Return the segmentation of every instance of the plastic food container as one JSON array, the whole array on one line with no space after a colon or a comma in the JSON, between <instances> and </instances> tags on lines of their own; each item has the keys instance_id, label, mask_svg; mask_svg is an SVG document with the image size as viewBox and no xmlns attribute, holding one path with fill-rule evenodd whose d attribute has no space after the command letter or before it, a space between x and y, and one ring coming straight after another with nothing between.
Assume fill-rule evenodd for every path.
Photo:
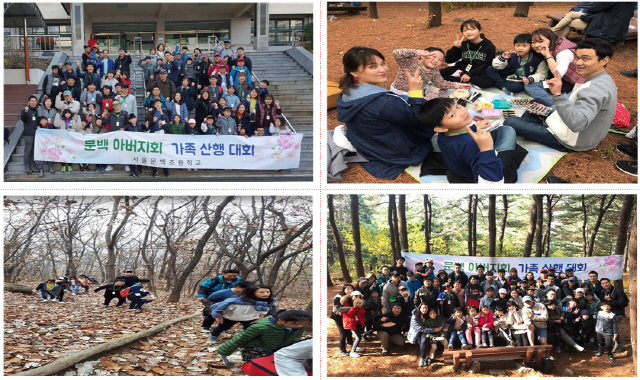
<instances>
[{"instance_id":1,"label":"plastic food container","mask_svg":"<svg viewBox=\"0 0 640 380\"><path fill-rule=\"evenodd\" d=\"M494 99L492 102L492 103L496 109L509 109L513 107L512 103L507 101L503 99Z\"/></svg>"},{"instance_id":2,"label":"plastic food container","mask_svg":"<svg viewBox=\"0 0 640 380\"><path fill-rule=\"evenodd\" d=\"M499 118L501 115L501 111L497 109L482 109L482 116L486 118Z\"/></svg>"}]
</instances>

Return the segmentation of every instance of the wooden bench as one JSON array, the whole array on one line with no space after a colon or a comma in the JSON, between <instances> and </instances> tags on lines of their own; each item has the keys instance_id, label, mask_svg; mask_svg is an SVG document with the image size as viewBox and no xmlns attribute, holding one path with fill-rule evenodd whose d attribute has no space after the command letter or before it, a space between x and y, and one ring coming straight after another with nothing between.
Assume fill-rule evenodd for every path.
<instances>
[{"instance_id":1,"label":"wooden bench","mask_svg":"<svg viewBox=\"0 0 640 380\"><path fill-rule=\"evenodd\" d=\"M444 351L443 354L444 364L453 364L454 370L457 371L461 369L469 369L474 361L516 360L522 360L524 365L531 366L531 361L534 361L533 366L539 366L545 353L551 351L552 345L540 345L536 346L508 347L481 348L468 350Z\"/></svg>"},{"instance_id":2,"label":"wooden bench","mask_svg":"<svg viewBox=\"0 0 640 380\"><path fill-rule=\"evenodd\" d=\"M366 6L359 6L351 5L351 3L328 3L327 8L327 12L330 13L341 12L345 12L350 15L356 15L360 13L360 11L365 11L369 8Z\"/></svg>"},{"instance_id":3,"label":"wooden bench","mask_svg":"<svg viewBox=\"0 0 640 380\"><path fill-rule=\"evenodd\" d=\"M630 21L628 31L628 35L624 40L637 40L638 36L638 32L637 28L638 24L638 15L636 10L633 17ZM554 27L558 22L564 18L565 14L547 14L546 17L550 19L549 23L549 27ZM572 30L582 35L582 32L577 31L573 28Z\"/></svg>"}]
</instances>

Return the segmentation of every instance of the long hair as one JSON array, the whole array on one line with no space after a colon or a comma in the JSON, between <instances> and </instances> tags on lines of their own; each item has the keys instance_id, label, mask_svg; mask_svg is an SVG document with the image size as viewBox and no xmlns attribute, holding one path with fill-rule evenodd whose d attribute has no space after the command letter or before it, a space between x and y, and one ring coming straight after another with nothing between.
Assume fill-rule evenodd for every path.
<instances>
[{"instance_id":1,"label":"long hair","mask_svg":"<svg viewBox=\"0 0 640 380\"><path fill-rule=\"evenodd\" d=\"M469 19L467 20L462 22L461 26L460 27L460 32L464 32L465 29L477 29L482 32L482 28L480 24L477 20L473 19ZM481 32L480 37L484 39L485 35Z\"/></svg>"},{"instance_id":2,"label":"long hair","mask_svg":"<svg viewBox=\"0 0 640 380\"><path fill-rule=\"evenodd\" d=\"M531 35L532 41L535 37L540 36L544 37L550 41L549 50L552 51L555 49L557 41L559 38L551 29L545 28L541 28L532 32Z\"/></svg>"},{"instance_id":3,"label":"long hair","mask_svg":"<svg viewBox=\"0 0 640 380\"><path fill-rule=\"evenodd\" d=\"M349 89L356 87L357 83L350 72L357 71L360 67L364 67L371 63L375 62L375 57L378 57L384 61L385 59L383 55L378 51L374 49L365 47L356 46L348 50L344 55L342 61L344 74L339 83L339 87L347 96L349 93Z\"/></svg>"},{"instance_id":4,"label":"long hair","mask_svg":"<svg viewBox=\"0 0 640 380\"><path fill-rule=\"evenodd\" d=\"M272 296L273 292L271 288L272 287L262 285L262 286L253 285L246 288L242 293L242 299L246 301L252 301L263 300L261 299L256 298L255 294L257 290L262 289L267 289L270 291L270 295L265 301L269 303L273 303L273 298Z\"/></svg>"}]
</instances>

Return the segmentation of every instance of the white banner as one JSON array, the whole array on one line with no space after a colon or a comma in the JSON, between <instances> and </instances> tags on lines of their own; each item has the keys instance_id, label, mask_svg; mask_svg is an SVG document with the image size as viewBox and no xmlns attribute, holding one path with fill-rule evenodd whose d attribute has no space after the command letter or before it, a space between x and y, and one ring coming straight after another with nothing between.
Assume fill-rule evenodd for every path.
<instances>
[{"instance_id":1,"label":"white banner","mask_svg":"<svg viewBox=\"0 0 640 380\"><path fill-rule=\"evenodd\" d=\"M127 164L166 168L273 170L299 168L302 134L257 137L201 135L193 136L127 132L116 131L104 134L85 134L56 130L38 129L35 140L34 159L38 161L96 164Z\"/></svg>"},{"instance_id":2,"label":"white banner","mask_svg":"<svg viewBox=\"0 0 640 380\"><path fill-rule=\"evenodd\" d=\"M482 264L486 271L493 271L497 277L497 269L505 269L507 277L511 268L517 268L519 277L523 279L526 272L532 272L535 278L539 278L541 269L555 268L556 274L563 272L569 263L574 269L574 276L581 280L587 280L589 271L595 271L599 274L599 278L608 278L612 280L622 279L624 262L624 256L619 255L588 257L519 257L495 257L432 255L409 253L404 252L402 256L406 258L405 266L413 271L417 262L424 262L428 259L433 259L436 270L444 269L449 273L453 271L455 263L460 263L462 271L469 275L477 274L477 266Z\"/></svg>"}]
</instances>

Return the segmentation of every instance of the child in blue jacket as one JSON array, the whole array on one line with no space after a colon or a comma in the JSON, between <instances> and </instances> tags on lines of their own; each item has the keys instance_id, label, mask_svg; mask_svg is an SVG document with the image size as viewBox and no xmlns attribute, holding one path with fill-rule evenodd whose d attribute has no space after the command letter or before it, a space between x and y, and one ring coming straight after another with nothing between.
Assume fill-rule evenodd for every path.
<instances>
[{"instance_id":1,"label":"child in blue jacket","mask_svg":"<svg viewBox=\"0 0 640 380\"><path fill-rule=\"evenodd\" d=\"M149 296L153 297L151 294L143 289L143 284L151 282L147 279L142 278L130 288L128 296L127 298L130 302L129 310L134 310L140 312L142 311L142 307L144 303L148 303L154 301L151 299L147 299L143 297Z\"/></svg>"}]
</instances>

